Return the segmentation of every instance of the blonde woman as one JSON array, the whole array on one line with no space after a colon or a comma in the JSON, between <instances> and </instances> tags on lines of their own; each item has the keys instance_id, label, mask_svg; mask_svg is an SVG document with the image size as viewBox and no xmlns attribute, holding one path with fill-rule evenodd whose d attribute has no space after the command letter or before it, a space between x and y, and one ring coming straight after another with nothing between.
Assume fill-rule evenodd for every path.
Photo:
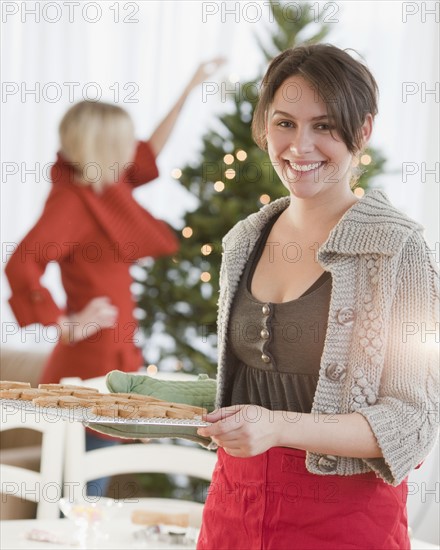
<instances>
[{"instance_id":1,"label":"blonde woman","mask_svg":"<svg viewBox=\"0 0 440 550\"><path fill-rule=\"evenodd\" d=\"M201 64L175 105L153 133L149 141L136 141L133 124L128 114L120 107L104 103L84 101L73 106L59 124L61 148L51 173L53 185L40 218L16 249L5 269L13 293L9 301L20 327L36 323L59 326L60 338L45 366L41 383L57 383L63 377L76 376L87 378L104 375L111 370L136 371L142 364L142 355L135 343L135 332L138 326L133 314L135 304L130 291L132 280L129 271L130 264L143 257L155 257L172 254L177 250L177 241L171 229L163 222L156 219L140 206L132 196L133 188L156 178L158 171L155 160L165 144L178 117L179 112L192 89L202 82L223 60ZM58 263L67 299L66 308L61 310L40 280L50 260Z\"/></svg>"}]
</instances>

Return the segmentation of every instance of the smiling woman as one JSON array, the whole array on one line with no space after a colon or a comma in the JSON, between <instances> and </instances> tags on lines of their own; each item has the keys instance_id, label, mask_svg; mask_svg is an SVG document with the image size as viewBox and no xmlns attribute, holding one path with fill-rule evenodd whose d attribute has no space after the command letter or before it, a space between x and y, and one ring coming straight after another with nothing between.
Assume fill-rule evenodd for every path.
<instances>
[{"instance_id":1,"label":"smiling woman","mask_svg":"<svg viewBox=\"0 0 440 550\"><path fill-rule=\"evenodd\" d=\"M216 403L218 409L206 417L211 424L198 430L199 435L210 437L219 446L218 461L205 507L198 549L235 548L297 549L372 548L392 550L409 550L406 506L408 473L419 467L435 444L438 429L433 414L438 393L437 354L429 343L415 337L414 327L435 327L438 320L438 273L422 235L422 227L392 205L384 193L372 190L359 199L352 192L354 160L368 143L377 109L377 86L369 70L345 51L325 44L299 47L285 51L272 61L264 78L253 124L254 140L269 154L273 166L290 193L237 224L224 238L224 256L220 274L218 387ZM240 337L250 318L262 328L255 338ZM294 262L284 253L295 242L297 253ZM294 335L283 330L295 324Z\"/></svg>"}]
</instances>

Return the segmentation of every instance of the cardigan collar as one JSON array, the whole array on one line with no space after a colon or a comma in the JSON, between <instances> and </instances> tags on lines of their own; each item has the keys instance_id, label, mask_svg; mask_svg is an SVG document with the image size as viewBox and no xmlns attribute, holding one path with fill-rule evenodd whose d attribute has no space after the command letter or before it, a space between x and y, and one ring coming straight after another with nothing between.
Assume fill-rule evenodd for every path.
<instances>
[{"instance_id":1,"label":"cardigan collar","mask_svg":"<svg viewBox=\"0 0 440 550\"><path fill-rule=\"evenodd\" d=\"M347 210L336 225L330 232L328 238L321 246L318 251L318 260L325 265L336 255L348 255L371 254L375 253L392 256L399 252L409 235L414 231L422 231L423 227L393 206L384 192L376 189L368 192L351 207ZM256 241L263 228L272 217L289 206L291 197L283 197L267 205L257 212L249 216L244 222L249 233L249 241ZM250 247L255 243L249 242Z\"/></svg>"}]
</instances>

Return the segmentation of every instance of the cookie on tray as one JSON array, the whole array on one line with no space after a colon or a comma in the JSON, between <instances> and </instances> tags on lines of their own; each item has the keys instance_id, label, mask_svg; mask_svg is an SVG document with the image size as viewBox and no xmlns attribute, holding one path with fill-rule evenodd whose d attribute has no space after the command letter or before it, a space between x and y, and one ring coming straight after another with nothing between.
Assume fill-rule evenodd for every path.
<instances>
[{"instance_id":1,"label":"cookie on tray","mask_svg":"<svg viewBox=\"0 0 440 550\"><path fill-rule=\"evenodd\" d=\"M111 397L106 394L101 394L97 400L97 403L101 405L107 405L116 404L121 400L116 397L112 396Z\"/></svg>"},{"instance_id":2,"label":"cookie on tray","mask_svg":"<svg viewBox=\"0 0 440 550\"><path fill-rule=\"evenodd\" d=\"M113 419L117 418L119 414L119 405L112 403L105 404L107 403L101 403L96 405L91 408L91 412L96 415L99 416L109 417Z\"/></svg>"},{"instance_id":3,"label":"cookie on tray","mask_svg":"<svg viewBox=\"0 0 440 550\"><path fill-rule=\"evenodd\" d=\"M99 393L99 390L95 388L91 388L84 386L64 384L59 384L49 383L47 384L39 384L38 388L52 391L65 390L72 390L91 391L95 393Z\"/></svg>"},{"instance_id":4,"label":"cookie on tray","mask_svg":"<svg viewBox=\"0 0 440 550\"><path fill-rule=\"evenodd\" d=\"M49 391L36 388L27 388L29 389L25 389L21 390L20 400L25 400L32 401L34 398L48 396L53 396L54 394Z\"/></svg>"},{"instance_id":5,"label":"cookie on tray","mask_svg":"<svg viewBox=\"0 0 440 550\"><path fill-rule=\"evenodd\" d=\"M117 403L118 407L118 416L122 418L128 419L139 418L138 414L139 406L136 402L132 402L135 401L133 399L131 403L130 402L126 403ZM126 400L129 401L131 400Z\"/></svg>"},{"instance_id":6,"label":"cookie on tray","mask_svg":"<svg viewBox=\"0 0 440 550\"><path fill-rule=\"evenodd\" d=\"M177 408L171 407L166 410L166 415L168 418L181 419L192 419L196 416L194 412L193 411Z\"/></svg>"},{"instance_id":7,"label":"cookie on tray","mask_svg":"<svg viewBox=\"0 0 440 550\"><path fill-rule=\"evenodd\" d=\"M45 391L50 391L54 394L61 396L72 396L72 395L75 390L71 388L53 388L55 389L47 390L42 390Z\"/></svg>"},{"instance_id":8,"label":"cookie on tray","mask_svg":"<svg viewBox=\"0 0 440 550\"><path fill-rule=\"evenodd\" d=\"M137 411L138 418L167 418L167 408L157 405L151 404L153 405L147 405L139 407Z\"/></svg>"},{"instance_id":9,"label":"cookie on tray","mask_svg":"<svg viewBox=\"0 0 440 550\"><path fill-rule=\"evenodd\" d=\"M190 405L178 403L172 403L171 406L174 409L179 409L192 412L196 415L202 416L203 414L207 414L207 409L201 407Z\"/></svg>"},{"instance_id":10,"label":"cookie on tray","mask_svg":"<svg viewBox=\"0 0 440 550\"><path fill-rule=\"evenodd\" d=\"M82 390L72 390L71 396L77 397L81 399L85 399L98 401L105 395L98 392L94 392L87 390L86 391Z\"/></svg>"},{"instance_id":11,"label":"cookie on tray","mask_svg":"<svg viewBox=\"0 0 440 550\"><path fill-rule=\"evenodd\" d=\"M0 389L0 398L3 399L13 399L17 400L20 399L23 389L13 388L11 389Z\"/></svg>"},{"instance_id":12,"label":"cookie on tray","mask_svg":"<svg viewBox=\"0 0 440 550\"><path fill-rule=\"evenodd\" d=\"M31 384L27 382L7 381L0 381L0 390L16 389L20 389L31 388Z\"/></svg>"},{"instance_id":13,"label":"cookie on tray","mask_svg":"<svg viewBox=\"0 0 440 550\"><path fill-rule=\"evenodd\" d=\"M120 398L125 398L133 400L138 400L146 403L153 402L159 402L163 401L159 399L154 397L140 394L132 393L122 393L123 392L120 393L108 394L113 396L117 396Z\"/></svg>"},{"instance_id":14,"label":"cookie on tray","mask_svg":"<svg viewBox=\"0 0 440 550\"><path fill-rule=\"evenodd\" d=\"M96 404L95 400L81 399L77 397L71 396L60 396L58 402L58 406L62 408L71 409L94 407Z\"/></svg>"},{"instance_id":15,"label":"cookie on tray","mask_svg":"<svg viewBox=\"0 0 440 550\"><path fill-rule=\"evenodd\" d=\"M32 400L32 404L33 402L36 406L43 407L58 407L59 396L53 395L49 396L38 397L33 399Z\"/></svg>"}]
</instances>

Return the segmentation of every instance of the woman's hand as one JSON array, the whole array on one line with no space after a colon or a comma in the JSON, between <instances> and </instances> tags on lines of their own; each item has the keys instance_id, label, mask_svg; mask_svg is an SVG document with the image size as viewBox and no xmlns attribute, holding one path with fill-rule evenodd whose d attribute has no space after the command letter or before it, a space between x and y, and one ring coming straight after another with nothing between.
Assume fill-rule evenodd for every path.
<instances>
[{"instance_id":1,"label":"woman's hand","mask_svg":"<svg viewBox=\"0 0 440 550\"><path fill-rule=\"evenodd\" d=\"M63 317L58 320L59 325L61 329L61 340L65 343L71 343L80 341L93 335L103 329L112 327L116 322L118 315L118 308L111 304L109 297L98 297L93 299L80 311L68 317Z\"/></svg>"},{"instance_id":2,"label":"woman's hand","mask_svg":"<svg viewBox=\"0 0 440 550\"><path fill-rule=\"evenodd\" d=\"M225 58L217 58L210 61L201 63L188 83L185 87L182 93L175 104L153 132L148 141L153 152L156 157L159 155L166 144L175 125L179 114L189 95L193 89L203 82L217 70L217 68L225 62Z\"/></svg>"},{"instance_id":3,"label":"woman's hand","mask_svg":"<svg viewBox=\"0 0 440 550\"><path fill-rule=\"evenodd\" d=\"M225 63L226 59L221 57L207 61L202 63L198 67L193 76L186 87L187 93L202 83L216 71L219 67Z\"/></svg>"},{"instance_id":4,"label":"woman's hand","mask_svg":"<svg viewBox=\"0 0 440 550\"><path fill-rule=\"evenodd\" d=\"M229 454L238 457L251 457L264 452L270 448L278 445L278 429L279 411L272 411L256 405L237 405L215 410L203 418L213 425L197 429L197 433L202 436L209 437Z\"/></svg>"}]
</instances>

